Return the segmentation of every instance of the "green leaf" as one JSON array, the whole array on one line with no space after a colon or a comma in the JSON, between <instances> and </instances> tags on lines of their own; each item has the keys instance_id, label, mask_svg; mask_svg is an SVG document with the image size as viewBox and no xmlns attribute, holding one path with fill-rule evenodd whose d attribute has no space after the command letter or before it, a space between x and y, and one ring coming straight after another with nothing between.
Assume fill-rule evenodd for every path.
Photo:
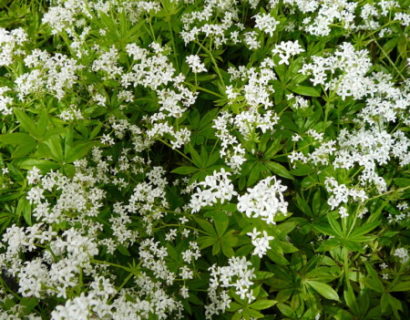
<instances>
[{"instance_id":1,"label":"green leaf","mask_svg":"<svg viewBox=\"0 0 410 320\"><path fill-rule=\"evenodd\" d=\"M35 159L26 159L18 163L18 167L29 170L35 167L43 171L48 171L54 169L56 169L60 167L60 165L54 162L49 160Z\"/></svg>"},{"instance_id":2,"label":"green leaf","mask_svg":"<svg viewBox=\"0 0 410 320\"><path fill-rule=\"evenodd\" d=\"M274 262L280 265L288 265L289 263L289 261L284 257L283 252L281 248L277 246L275 247L272 246L272 249L267 252L268 257Z\"/></svg>"},{"instance_id":3,"label":"green leaf","mask_svg":"<svg viewBox=\"0 0 410 320\"><path fill-rule=\"evenodd\" d=\"M291 307L286 304L282 303L278 303L277 306L282 314L285 316L293 319L294 317L294 311Z\"/></svg>"},{"instance_id":4,"label":"green leaf","mask_svg":"<svg viewBox=\"0 0 410 320\"><path fill-rule=\"evenodd\" d=\"M234 256L235 254L235 253L232 247L228 246L229 245L222 244L221 249L222 247L222 252L225 256L229 258L230 257Z\"/></svg>"},{"instance_id":5,"label":"green leaf","mask_svg":"<svg viewBox=\"0 0 410 320\"><path fill-rule=\"evenodd\" d=\"M371 265L367 262L365 262L365 266L367 271L369 275L369 277L367 277L365 281L368 287L369 288L377 292L382 293L384 292L384 286L382 282L379 278L377 273Z\"/></svg>"},{"instance_id":6,"label":"green leaf","mask_svg":"<svg viewBox=\"0 0 410 320\"><path fill-rule=\"evenodd\" d=\"M51 158L59 162L63 162L64 160L63 147L62 149L61 140L59 136L60 135L53 135L42 144L42 145L47 147L50 152Z\"/></svg>"},{"instance_id":7,"label":"green leaf","mask_svg":"<svg viewBox=\"0 0 410 320\"><path fill-rule=\"evenodd\" d=\"M314 171L313 167L306 164L298 164L297 167L291 170L290 171L291 174L297 176L305 176L310 174L314 172Z\"/></svg>"},{"instance_id":8,"label":"green leaf","mask_svg":"<svg viewBox=\"0 0 410 320\"><path fill-rule=\"evenodd\" d=\"M263 310L269 308L277 303L277 301L273 300L258 300L250 305L251 308L258 310Z\"/></svg>"},{"instance_id":9,"label":"green leaf","mask_svg":"<svg viewBox=\"0 0 410 320\"><path fill-rule=\"evenodd\" d=\"M357 314L359 311L358 305L356 301L356 297L355 296L352 288L349 282L347 287L348 288L344 290L344 299L346 303L353 312Z\"/></svg>"},{"instance_id":10,"label":"green leaf","mask_svg":"<svg viewBox=\"0 0 410 320\"><path fill-rule=\"evenodd\" d=\"M410 185L410 178L397 178L393 179L394 182L397 186L402 187L406 187Z\"/></svg>"},{"instance_id":11,"label":"green leaf","mask_svg":"<svg viewBox=\"0 0 410 320\"><path fill-rule=\"evenodd\" d=\"M288 169L287 169L282 165L278 163L274 162L267 162L265 165L275 174L288 179L293 180L294 178L290 173Z\"/></svg>"},{"instance_id":12,"label":"green leaf","mask_svg":"<svg viewBox=\"0 0 410 320\"><path fill-rule=\"evenodd\" d=\"M170 171L173 173L179 174L182 175L187 175L195 172L198 171L198 168L190 166L182 166Z\"/></svg>"},{"instance_id":13,"label":"green leaf","mask_svg":"<svg viewBox=\"0 0 410 320\"><path fill-rule=\"evenodd\" d=\"M331 227L335 234L339 236L340 237L342 237L343 233L343 232L339 224L333 216L332 214L328 214L327 217L329 223Z\"/></svg>"},{"instance_id":14,"label":"green leaf","mask_svg":"<svg viewBox=\"0 0 410 320\"><path fill-rule=\"evenodd\" d=\"M25 133L15 132L17 133L12 133L0 135L0 142L4 144L17 145L34 144L35 140L29 135Z\"/></svg>"},{"instance_id":15,"label":"green leaf","mask_svg":"<svg viewBox=\"0 0 410 320\"><path fill-rule=\"evenodd\" d=\"M301 195L297 194L296 195L296 200L297 206L302 212L303 213L309 216L312 216L313 214L311 210L311 209L306 201Z\"/></svg>"},{"instance_id":16,"label":"green leaf","mask_svg":"<svg viewBox=\"0 0 410 320\"><path fill-rule=\"evenodd\" d=\"M390 292L410 292L410 281L400 281L398 282L390 288L389 289Z\"/></svg>"},{"instance_id":17,"label":"green leaf","mask_svg":"<svg viewBox=\"0 0 410 320\"><path fill-rule=\"evenodd\" d=\"M213 227L212 224L205 220L197 217L194 218L197 223L205 232L211 236L216 236L216 232Z\"/></svg>"},{"instance_id":18,"label":"green leaf","mask_svg":"<svg viewBox=\"0 0 410 320\"><path fill-rule=\"evenodd\" d=\"M322 296L327 299L339 301L339 297L336 291L331 287L327 284L322 282L309 280L307 283L310 286L318 293Z\"/></svg>"},{"instance_id":19,"label":"green leaf","mask_svg":"<svg viewBox=\"0 0 410 320\"><path fill-rule=\"evenodd\" d=\"M20 198L17 204L16 213L19 216L23 216L24 219L26 223L30 226L32 225L31 213L32 213L31 209L31 205L28 200L24 197Z\"/></svg>"},{"instance_id":20,"label":"green leaf","mask_svg":"<svg viewBox=\"0 0 410 320\"><path fill-rule=\"evenodd\" d=\"M190 154L193 162L198 168L202 168L206 167L203 165L206 164L206 160L208 159L202 159L198 152L197 152L191 144L189 144L185 146L187 150Z\"/></svg>"},{"instance_id":21,"label":"green leaf","mask_svg":"<svg viewBox=\"0 0 410 320\"><path fill-rule=\"evenodd\" d=\"M35 143L31 144L30 144L26 143L28 144L23 144L18 146L12 153L12 159L21 158L29 154L35 149L36 145Z\"/></svg>"},{"instance_id":22,"label":"green leaf","mask_svg":"<svg viewBox=\"0 0 410 320\"><path fill-rule=\"evenodd\" d=\"M291 91L297 94L306 96L315 97L320 97L320 92L316 89L312 87L304 86L298 86L292 89L291 90Z\"/></svg>"},{"instance_id":23,"label":"green leaf","mask_svg":"<svg viewBox=\"0 0 410 320\"><path fill-rule=\"evenodd\" d=\"M84 158L95 144L95 142L89 141L85 142L81 142L77 143L74 147L66 149L65 160L66 163L71 163L82 158Z\"/></svg>"},{"instance_id":24,"label":"green leaf","mask_svg":"<svg viewBox=\"0 0 410 320\"><path fill-rule=\"evenodd\" d=\"M128 249L124 246L120 244L120 245L117 246L117 249L122 255L127 256L131 256L131 255Z\"/></svg>"},{"instance_id":25,"label":"green leaf","mask_svg":"<svg viewBox=\"0 0 410 320\"><path fill-rule=\"evenodd\" d=\"M222 213L220 213L218 214L213 216L215 227L216 230L218 235L221 236L224 234L228 227L229 223L229 218L226 214Z\"/></svg>"},{"instance_id":26,"label":"green leaf","mask_svg":"<svg viewBox=\"0 0 410 320\"><path fill-rule=\"evenodd\" d=\"M202 236L198 237L198 240L197 240L200 247L200 249L204 249L213 245L216 241L217 240L213 237L209 236Z\"/></svg>"},{"instance_id":27,"label":"green leaf","mask_svg":"<svg viewBox=\"0 0 410 320\"><path fill-rule=\"evenodd\" d=\"M365 223L361 226L357 228L353 231L349 237L350 240L355 241L363 241L363 240L362 236L368 233L377 227L378 227L381 222L379 219L378 221L368 222Z\"/></svg>"},{"instance_id":28,"label":"green leaf","mask_svg":"<svg viewBox=\"0 0 410 320\"><path fill-rule=\"evenodd\" d=\"M18 120L20 123L22 128L26 130L31 136L38 140L42 140L42 133L45 131L37 125L25 112L20 109L16 108L15 107L14 112Z\"/></svg>"}]
</instances>

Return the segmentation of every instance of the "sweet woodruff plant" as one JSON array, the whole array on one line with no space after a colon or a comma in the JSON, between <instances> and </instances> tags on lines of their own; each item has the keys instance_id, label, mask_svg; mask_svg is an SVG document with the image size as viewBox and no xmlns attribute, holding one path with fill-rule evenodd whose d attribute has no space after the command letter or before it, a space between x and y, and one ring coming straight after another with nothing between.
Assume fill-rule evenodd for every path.
<instances>
[{"instance_id":1,"label":"sweet woodruff plant","mask_svg":"<svg viewBox=\"0 0 410 320\"><path fill-rule=\"evenodd\" d=\"M368 320L410 319L410 202L410 0L150 0L2 0L0 10L0 319L106 320L217 319Z\"/></svg>"}]
</instances>

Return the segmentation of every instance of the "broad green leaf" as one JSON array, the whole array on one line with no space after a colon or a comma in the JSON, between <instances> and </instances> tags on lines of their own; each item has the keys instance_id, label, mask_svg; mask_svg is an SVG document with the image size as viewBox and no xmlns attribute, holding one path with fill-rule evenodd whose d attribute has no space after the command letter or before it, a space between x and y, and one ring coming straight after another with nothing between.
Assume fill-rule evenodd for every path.
<instances>
[{"instance_id":1,"label":"broad green leaf","mask_svg":"<svg viewBox=\"0 0 410 320\"><path fill-rule=\"evenodd\" d=\"M220 214L214 215L213 216L215 227L216 230L218 235L221 236L224 234L228 227L229 223L229 218L225 213L221 212Z\"/></svg>"},{"instance_id":2,"label":"broad green leaf","mask_svg":"<svg viewBox=\"0 0 410 320\"><path fill-rule=\"evenodd\" d=\"M293 180L294 178L290 173L288 169L287 169L282 165L276 162L273 162L271 161L264 164L268 167L271 171L277 175L278 175L287 179Z\"/></svg>"},{"instance_id":3,"label":"broad green leaf","mask_svg":"<svg viewBox=\"0 0 410 320\"><path fill-rule=\"evenodd\" d=\"M339 297L337 293L332 287L327 284L322 282L309 280L309 281L305 282L310 286L318 293L327 299L339 301Z\"/></svg>"},{"instance_id":4,"label":"broad green leaf","mask_svg":"<svg viewBox=\"0 0 410 320\"><path fill-rule=\"evenodd\" d=\"M44 141L43 145L47 147L50 152L49 152L52 159L59 162L63 162L64 161L64 157L63 150L60 137L57 135L53 135L45 141Z\"/></svg>"},{"instance_id":5,"label":"broad green leaf","mask_svg":"<svg viewBox=\"0 0 410 320\"><path fill-rule=\"evenodd\" d=\"M17 204L16 213L18 216L22 216L27 224L30 226L32 225L31 212L31 205L28 200L24 197L23 197L21 198L20 198Z\"/></svg>"},{"instance_id":6,"label":"broad green leaf","mask_svg":"<svg viewBox=\"0 0 410 320\"><path fill-rule=\"evenodd\" d=\"M258 300L250 305L251 308L258 310L263 310L269 308L277 303L277 301L273 300Z\"/></svg>"},{"instance_id":7,"label":"broad green leaf","mask_svg":"<svg viewBox=\"0 0 410 320\"><path fill-rule=\"evenodd\" d=\"M174 173L182 175L187 175L195 172L199 170L198 169L197 167L187 166L182 166L170 171L173 173Z\"/></svg>"},{"instance_id":8,"label":"broad green leaf","mask_svg":"<svg viewBox=\"0 0 410 320\"><path fill-rule=\"evenodd\" d=\"M68 149L68 150L65 155L65 162L67 163L71 163L77 160L84 158L95 144L95 142L89 141L87 142L81 142L77 143L74 147Z\"/></svg>"},{"instance_id":9,"label":"broad green leaf","mask_svg":"<svg viewBox=\"0 0 410 320\"><path fill-rule=\"evenodd\" d=\"M197 238L199 239L197 240L200 247L200 249L204 249L213 245L216 241L215 237L207 236L202 236Z\"/></svg>"},{"instance_id":10,"label":"broad green leaf","mask_svg":"<svg viewBox=\"0 0 410 320\"><path fill-rule=\"evenodd\" d=\"M21 158L29 154L35 149L36 145L36 143L26 143L18 146L12 153L12 159Z\"/></svg>"},{"instance_id":11,"label":"broad green leaf","mask_svg":"<svg viewBox=\"0 0 410 320\"><path fill-rule=\"evenodd\" d=\"M294 317L294 311L291 307L284 303L278 303L277 306L282 314L287 317L291 318L292 320Z\"/></svg>"},{"instance_id":12,"label":"broad green leaf","mask_svg":"<svg viewBox=\"0 0 410 320\"><path fill-rule=\"evenodd\" d=\"M320 92L316 89L312 87L304 86L298 86L296 87L291 89L291 91L297 94L313 97L320 97Z\"/></svg>"},{"instance_id":13,"label":"broad green leaf","mask_svg":"<svg viewBox=\"0 0 410 320\"><path fill-rule=\"evenodd\" d=\"M205 232L211 236L216 236L216 232L212 225L212 224L205 220L197 217L194 218L196 222Z\"/></svg>"},{"instance_id":14,"label":"broad green leaf","mask_svg":"<svg viewBox=\"0 0 410 320\"><path fill-rule=\"evenodd\" d=\"M365 262L365 266L367 271L369 275L369 277L367 277L365 282L369 288L377 292L382 293L385 291L384 286L377 273L371 265L367 262Z\"/></svg>"},{"instance_id":15,"label":"broad green leaf","mask_svg":"<svg viewBox=\"0 0 410 320\"><path fill-rule=\"evenodd\" d=\"M50 170L59 168L61 166L55 162L49 160L33 159L26 159L18 163L18 167L29 170L33 168L34 167L36 167L45 172Z\"/></svg>"},{"instance_id":16,"label":"broad green leaf","mask_svg":"<svg viewBox=\"0 0 410 320\"><path fill-rule=\"evenodd\" d=\"M340 225L339 224L333 216L332 214L328 214L327 217L328 222L332 229L335 234L341 237L343 236L343 232Z\"/></svg>"},{"instance_id":17,"label":"broad green leaf","mask_svg":"<svg viewBox=\"0 0 410 320\"><path fill-rule=\"evenodd\" d=\"M410 281L400 281L396 283L396 284L389 288L389 291L392 292L410 292Z\"/></svg>"},{"instance_id":18,"label":"broad green leaf","mask_svg":"<svg viewBox=\"0 0 410 320\"><path fill-rule=\"evenodd\" d=\"M44 128L40 128L23 110L16 108L15 107L14 112L18 120L20 123L22 128L26 130L31 136L38 140L41 140L43 136L42 137L42 133L44 133Z\"/></svg>"},{"instance_id":19,"label":"broad green leaf","mask_svg":"<svg viewBox=\"0 0 410 320\"><path fill-rule=\"evenodd\" d=\"M13 133L12 133L0 135L0 142L4 144L17 145L35 144L36 141L29 135L25 133L17 132Z\"/></svg>"}]
</instances>

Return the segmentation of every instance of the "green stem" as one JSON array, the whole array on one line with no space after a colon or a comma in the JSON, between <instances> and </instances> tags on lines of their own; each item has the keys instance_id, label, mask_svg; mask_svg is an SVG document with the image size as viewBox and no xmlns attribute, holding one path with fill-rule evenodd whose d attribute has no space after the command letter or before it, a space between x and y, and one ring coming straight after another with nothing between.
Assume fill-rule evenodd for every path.
<instances>
[{"instance_id":1,"label":"green stem","mask_svg":"<svg viewBox=\"0 0 410 320\"><path fill-rule=\"evenodd\" d=\"M399 193L404 191L408 189L410 189L410 186L407 186L402 188L396 189L394 189L378 195L370 198L366 200L368 201L367 202L384 196L389 194L396 193L396 192Z\"/></svg>"},{"instance_id":2,"label":"green stem","mask_svg":"<svg viewBox=\"0 0 410 320\"><path fill-rule=\"evenodd\" d=\"M19 295L12 290L11 290L2 277L1 275L0 277L0 281L4 289L15 297L15 298L19 300L22 298Z\"/></svg>"},{"instance_id":3,"label":"green stem","mask_svg":"<svg viewBox=\"0 0 410 320\"><path fill-rule=\"evenodd\" d=\"M177 52L176 45L175 41L171 24L170 17L168 17L168 25L169 31L171 35L171 39L174 53L174 57L177 68L178 71L179 69L180 71L177 57Z\"/></svg>"},{"instance_id":4,"label":"green stem","mask_svg":"<svg viewBox=\"0 0 410 320\"><path fill-rule=\"evenodd\" d=\"M121 284L116 290L119 291L122 289L133 276L133 273L129 273L122 283Z\"/></svg>"},{"instance_id":5,"label":"green stem","mask_svg":"<svg viewBox=\"0 0 410 320\"><path fill-rule=\"evenodd\" d=\"M186 82L183 83L190 86L194 89L199 90L210 94L215 96L219 98L223 98L225 97L215 92L205 88L201 87L197 85L194 85L190 83Z\"/></svg>"},{"instance_id":6,"label":"green stem","mask_svg":"<svg viewBox=\"0 0 410 320\"><path fill-rule=\"evenodd\" d=\"M117 264L106 261L94 259L91 259L90 262L96 264L103 264L118 268L122 269L130 273L131 273L131 269L128 268L124 266Z\"/></svg>"},{"instance_id":7,"label":"green stem","mask_svg":"<svg viewBox=\"0 0 410 320\"><path fill-rule=\"evenodd\" d=\"M406 79L401 72L397 67L396 64L395 64L384 50L382 46L378 43L377 39L373 36L373 40L381 51L385 57L400 76L405 83Z\"/></svg>"},{"instance_id":8,"label":"green stem","mask_svg":"<svg viewBox=\"0 0 410 320\"><path fill-rule=\"evenodd\" d=\"M212 54L210 50L209 50L203 45L200 42L196 41L195 41L209 56L211 60L214 65L216 73L217 73L219 78L220 78L222 84L224 84L224 81L221 73L220 72L219 68L215 59Z\"/></svg>"},{"instance_id":9,"label":"green stem","mask_svg":"<svg viewBox=\"0 0 410 320\"><path fill-rule=\"evenodd\" d=\"M163 224L163 226L154 229L156 230L165 229L163 228L172 227L178 227L187 228L196 231L200 233L207 234L207 233L201 230L191 226L186 225L172 224Z\"/></svg>"},{"instance_id":10,"label":"green stem","mask_svg":"<svg viewBox=\"0 0 410 320\"><path fill-rule=\"evenodd\" d=\"M183 153L177 149L174 148L168 143L164 140L160 138L156 139L172 149L173 150L175 151L187 160L192 163L194 162L187 156Z\"/></svg>"}]
</instances>

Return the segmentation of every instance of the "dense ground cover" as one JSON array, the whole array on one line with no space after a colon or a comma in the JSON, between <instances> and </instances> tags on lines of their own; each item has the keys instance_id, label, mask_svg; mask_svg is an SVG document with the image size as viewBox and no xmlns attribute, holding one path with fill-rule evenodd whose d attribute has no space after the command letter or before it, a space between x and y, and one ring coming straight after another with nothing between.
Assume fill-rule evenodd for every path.
<instances>
[{"instance_id":1,"label":"dense ground cover","mask_svg":"<svg viewBox=\"0 0 410 320\"><path fill-rule=\"evenodd\" d=\"M0 1L0 319L112 319L119 320L148 319L410 319L409 215L410 183L410 103L409 56L410 2L406 0L387 1L313 0L127 0L6 0Z\"/></svg>"}]
</instances>

